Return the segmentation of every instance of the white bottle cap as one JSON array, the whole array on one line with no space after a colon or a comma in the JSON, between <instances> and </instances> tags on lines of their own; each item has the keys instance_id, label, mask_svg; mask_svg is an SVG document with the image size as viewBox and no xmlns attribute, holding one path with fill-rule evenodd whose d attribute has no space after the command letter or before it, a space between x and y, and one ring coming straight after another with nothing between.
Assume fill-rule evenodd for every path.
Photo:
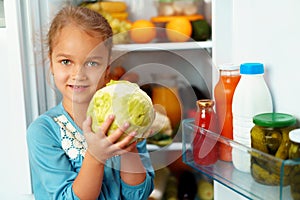
<instances>
[{"instance_id":1,"label":"white bottle cap","mask_svg":"<svg viewBox=\"0 0 300 200\"><path fill-rule=\"evenodd\" d=\"M289 132L289 137L291 141L298 143L300 143L300 128L292 130Z\"/></svg>"}]
</instances>

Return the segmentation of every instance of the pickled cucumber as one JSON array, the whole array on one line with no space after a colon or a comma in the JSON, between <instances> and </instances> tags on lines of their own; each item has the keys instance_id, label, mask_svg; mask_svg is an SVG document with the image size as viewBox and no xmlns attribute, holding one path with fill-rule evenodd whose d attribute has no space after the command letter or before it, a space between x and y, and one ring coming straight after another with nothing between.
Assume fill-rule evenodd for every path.
<instances>
[{"instance_id":1,"label":"pickled cucumber","mask_svg":"<svg viewBox=\"0 0 300 200\"><path fill-rule=\"evenodd\" d=\"M276 157L280 158L284 160L288 158L289 154L290 141L289 140L289 129L285 128L287 129L282 129L282 141L275 155L275 157Z\"/></svg>"},{"instance_id":2,"label":"pickled cucumber","mask_svg":"<svg viewBox=\"0 0 300 200\"><path fill-rule=\"evenodd\" d=\"M300 158L300 153L299 146L292 143L289 149L289 158L292 159Z\"/></svg>"},{"instance_id":3,"label":"pickled cucumber","mask_svg":"<svg viewBox=\"0 0 300 200\"><path fill-rule=\"evenodd\" d=\"M300 193L300 174L296 175L298 176L291 177L291 181L293 184L297 184L299 186L299 190L298 190Z\"/></svg>"},{"instance_id":4,"label":"pickled cucumber","mask_svg":"<svg viewBox=\"0 0 300 200\"><path fill-rule=\"evenodd\" d=\"M268 153L269 153L268 151L265 135L264 131L256 126L254 126L251 130L251 143L252 147L263 152Z\"/></svg>"},{"instance_id":5,"label":"pickled cucumber","mask_svg":"<svg viewBox=\"0 0 300 200\"><path fill-rule=\"evenodd\" d=\"M263 184L272 185L279 185L280 183L280 176L282 176L282 185L284 186L289 185L290 181L290 176L286 173L282 173L284 174L280 175L280 171L274 173L270 165L267 169L266 169L255 163L252 163L251 168L252 166L252 168L251 172L254 179L258 182ZM270 168L271 170L269 170Z\"/></svg>"},{"instance_id":6,"label":"pickled cucumber","mask_svg":"<svg viewBox=\"0 0 300 200\"><path fill-rule=\"evenodd\" d=\"M281 169L283 164L282 161L277 160L273 159L272 160L268 157L265 155L261 154L257 152L251 152L251 161L252 165L254 163L260 166L264 169L271 173L277 174L279 177L281 173L282 174L287 177L290 176L290 173L292 169L292 166L288 165L285 165L282 172Z\"/></svg>"},{"instance_id":7,"label":"pickled cucumber","mask_svg":"<svg viewBox=\"0 0 300 200\"><path fill-rule=\"evenodd\" d=\"M282 137L280 132L279 131L271 130L272 131L268 131L266 135L266 141L268 149L270 154L275 155L275 154L277 151L282 141Z\"/></svg>"},{"instance_id":8,"label":"pickled cucumber","mask_svg":"<svg viewBox=\"0 0 300 200\"><path fill-rule=\"evenodd\" d=\"M269 173L269 172L258 165L254 163L252 165L252 175L255 179L258 182L263 184L274 185L278 185L280 182L280 176L278 175L273 173Z\"/></svg>"}]
</instances>

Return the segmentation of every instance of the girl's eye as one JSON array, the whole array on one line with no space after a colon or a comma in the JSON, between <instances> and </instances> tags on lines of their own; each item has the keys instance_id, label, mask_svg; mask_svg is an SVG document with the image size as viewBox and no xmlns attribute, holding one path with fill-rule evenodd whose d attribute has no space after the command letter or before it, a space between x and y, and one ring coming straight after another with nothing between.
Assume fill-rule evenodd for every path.
<instances>
[{"instance_id":1,"label":"girl's eye","mask_svg":"<svg viewBox=\"0 0 300 200\"><path fill-rule=\"evenodd\" d=\"M69 60L63 60L62 59L61 64L66 65L70 65L71 61Z\"/></svg>"},{"instance_id":2,"label":"girl's eye","mask_svg":"<svg viewBox=\"0 0 300 200\"><path fill-rule=\"evenodd\" d=\"M90 67L96 67L100 65L98 62L90 61L88 63L87 61L87 66Z\"/></svg>"}]
</instances>

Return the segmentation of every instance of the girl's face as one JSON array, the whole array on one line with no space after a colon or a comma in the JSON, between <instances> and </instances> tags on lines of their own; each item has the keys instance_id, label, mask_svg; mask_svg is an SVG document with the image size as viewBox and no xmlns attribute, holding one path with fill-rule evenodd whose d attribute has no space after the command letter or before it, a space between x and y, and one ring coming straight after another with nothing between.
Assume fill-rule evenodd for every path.
<instances>
[{"instance_id":1,"label":"girl's face","mask_svg":"<svg viewBox=\"0 0 300 200\"><path fill-rule=\"evenodd\" d=\"M109 74L108 63L109 52L100 39L89 35L75 26L71 25L63 28L59 34L59 35L54 43L52 54L50 58L51 64L51 68L56 86L62 94L64 106L70 109L77 104L82 104L87 105L90 101L96 90L104 86L106 82L105 77Z\"/></svg>"}]
</instances>

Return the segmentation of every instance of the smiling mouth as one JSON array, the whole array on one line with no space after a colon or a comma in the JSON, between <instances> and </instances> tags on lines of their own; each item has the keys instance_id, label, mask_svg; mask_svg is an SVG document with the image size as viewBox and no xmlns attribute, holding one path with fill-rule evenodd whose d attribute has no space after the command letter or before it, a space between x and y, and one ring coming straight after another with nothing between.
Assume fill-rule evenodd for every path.
<instances>
[{"instance_id":1,"label":"smiling mouth","mask_svg":"<svg viewBox=\"0 0 300 200\"><path fill-rule=\"evenodd\" d=\"M87 88L89 86L77 85L68 85L68 87L72 88L74 90L82 90Z\"/></svg>"}]
</instances>

